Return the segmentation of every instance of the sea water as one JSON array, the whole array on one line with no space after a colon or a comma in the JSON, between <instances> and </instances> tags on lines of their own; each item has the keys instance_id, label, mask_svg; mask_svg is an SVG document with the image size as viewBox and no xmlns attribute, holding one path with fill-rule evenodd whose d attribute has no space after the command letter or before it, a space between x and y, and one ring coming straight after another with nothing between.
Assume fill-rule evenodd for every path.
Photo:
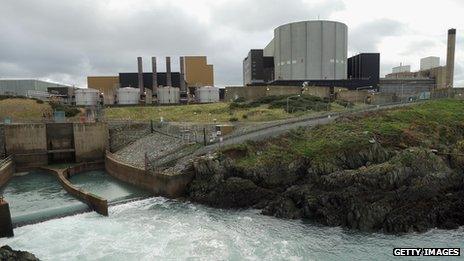
<instances>
[{"instance_id":1,"label":"sea water","mask_svg":"<svg viewBox=\"0 0 464 261\"><path fill-rule=\"evenodd\" d=\"M43 260L226 260L390 260L398 260L392 255L394 247L464 247L464 228L453 230L440 230L436 229L420 234L409 234L400 236L375 233L363 233L347 230L337 227L327 227L295 220L287 220L261 215L256 210L220 210L186 202L156 197L113 206L109 210L109 217L103 217L93 212L85 213L26 226L15 229L15 237L7 239L0 239L0 245L8 244L14 248L30 251Z\"/></svg>"}]
</instances>

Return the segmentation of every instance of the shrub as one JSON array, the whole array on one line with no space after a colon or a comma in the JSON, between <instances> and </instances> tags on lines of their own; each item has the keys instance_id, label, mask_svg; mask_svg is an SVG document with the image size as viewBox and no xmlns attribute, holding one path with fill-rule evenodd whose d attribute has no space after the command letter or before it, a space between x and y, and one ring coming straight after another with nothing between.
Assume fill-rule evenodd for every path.
<instances>
[{"instance_id":1,"label":"shrub","mask_svg":"<svg viewBox=\"0 0 464 261\"><path fill-rule=\"evenodd\" d=\"M242 117L243 119L247 119L248 117L248 115L247 114L243 114Z\"/></svg>"},{"instance_id":2,"label":"shrub","mask_svg":"<svg viewBox=\"0 0 464 261\"><path fill-rule=\"evenodd\" d=\"M231 122L237 122L239 119L236 117L232 117L228 120Z\"/></svg>"},{"instance_id":3,"label":"shrub","mask_svg":"<svg viewBox=\"0 0 464 261\"><path fill-rule=\"evenodd\" d=\"M64 111L66 117L73 117L80 113L80 110L77 108L73 106L64 105L59 103L54 102L50 102L50 105L54 111Z\"/></svg>"},{"instance_id":4,"label":"shrub","mask_svg":"<svg viewBox=\"0 0 464 261\"><path fill-rule=\"evenodd\" d=\"M348 108L352 108L354 105L354 103L344 100L336 100L336 103L344 107Z\"/></svg>"}]
</instances>

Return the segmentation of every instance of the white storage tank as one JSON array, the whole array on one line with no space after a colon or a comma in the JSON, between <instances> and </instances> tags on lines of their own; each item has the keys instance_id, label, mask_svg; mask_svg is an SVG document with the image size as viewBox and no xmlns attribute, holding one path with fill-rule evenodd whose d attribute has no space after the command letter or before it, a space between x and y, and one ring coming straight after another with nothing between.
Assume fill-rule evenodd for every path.
<instances>
[{"instance_id":1,"label":"white storage tank","mask_svg":"<svg viewBox=\"0 0 464 261\"><path fill-rule=\"evenodd\" d=\"M195 97L197 102L200 103L210 103L219 102L219 88L212 86L206 86L198 88L195 91Z\"/></svg>"},{"instance_id":2,"label":"white storage tank","mask_svg":"<svg viewBox=\"0 0 464 261\"><path fill-rule=\"evenodd\" d=\"M134 105L139 103L140 95L140 89L136 88L126 87L122 88L118 88L117 93L118 104L127 105Z\"/></svg>"},{"instance_id":3,"label":"white storage tank","mask_svg":"<svg viewBox=\"0 0 464 261\"><path fill-rule=\"evenodd\" d=\"M179 103L180 99L180 92L179 88L171 87L167 86L169 87L161 87L157 89L157 93L158 101L159 104L175 104Z\"/></svg>"},{"instance_id":4,"label":"white storage tank","mask_svg":"<svg viewBox=\"0 0 464 261\"><path fill-rule=\"evenodd\" d=\"M100 92L97 90L88 88L86 89L76 89L75 92L75 101L77 106L96 106L98 103L100 99Z\"/></svg>"}]
</instances>

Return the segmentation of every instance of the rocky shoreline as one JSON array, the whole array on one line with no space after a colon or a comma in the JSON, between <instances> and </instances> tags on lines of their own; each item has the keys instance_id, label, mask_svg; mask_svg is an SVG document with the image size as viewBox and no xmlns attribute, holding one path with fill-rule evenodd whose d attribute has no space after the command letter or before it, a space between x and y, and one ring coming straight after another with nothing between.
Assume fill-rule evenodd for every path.
<instances>
[{"instance_id":1,"label":"rocky shoreline","mask_svg":"<svg viewBox=\"0 0 464 261\"><path fill-rule=\"evenodd\" d=\"M0 260L11 261L38 261L39 259L32 254L26 251L14 250L10 247L6 245L0 248Z\"/></svg>"},{"instance_id":2,"label":"rocky shoreline","mask_svg":"<svg viewBox=\"0 0 464 261\"><path fill-rule=\"evenodd\" d=\"M462 137L462 124L457 127L447 126L448 133L458 133L452 138L444 139L439 134L422 143L414 142L406 143L403 134L399 134L397 140L389 138L388 143L382 141L384 137L377 136L377 139L348 150L342 150L324 159L295 155L275 154L260 158L260 153L273 146L288 147L288 137L282 137L269 141L241 147L228 148L213 155L204 156L196 159L183 171L194 173L194 179L187 188L186 196L191 201L218 208L256 208L261 210L262 214L291 219L306 219L330 226L339 226L362 231L395 234L414 232L424 232L432 228L455 229L464 225L464 141ZM239 161L245 158L250 162L245 166Z\"/></svg>"},{"instance_id":3,"label":"rocky shoreline","mask_svg":"<svg viewBox=\"0 0 464 261\"><path fill-rule=\"evenodd\" d=\"M262 210L262 214L291 219L309 219L330 226L340 226L363 231L391 233L424 232L431 228L454 229L464 225L464 176L449 168L442 158L429 151L418 148L411 148L400 153L381 163L364 166L354 170L343 170L325 173L310 167L310 162L296 162L288 166L279 166L279 169L241 169L234 165L234 161L226 156L215 155L198 158L187 171L195 172L195 180L188 186L187 195L191 201L219 208L256 208Z\"/></svg>"}]
</instances>

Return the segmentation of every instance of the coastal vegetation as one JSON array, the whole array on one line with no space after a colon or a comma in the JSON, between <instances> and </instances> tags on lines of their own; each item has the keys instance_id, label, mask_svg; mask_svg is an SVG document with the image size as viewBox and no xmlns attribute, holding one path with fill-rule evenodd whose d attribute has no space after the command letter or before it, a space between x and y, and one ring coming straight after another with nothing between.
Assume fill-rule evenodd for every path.
<instances>
[{"instance_id":1,"label":"coastal vegetation","mask_svg":"<svg viewBox=\"0 0 464 261\"><path fill-rule=\"evenodd\" d=\"M380 231L386 233L422 232L435 227L449 229L464 225L464 101L452 100L438 100L401 108L341 117L334 123L307 129L297 129L279 137L257 142L250 142L225 148L213 156L200 158L193 162L188 171L194 172L195 178L188 188L188 197L193 201L220 208L242 208L251 207L261 209L264 214L285 218L300 218L312 220L329 226L340 226L367 231Z\"/></svg>"},{"instance_id":2,"label":"coastal vegetation","mask_svg":"<svg viewBox=\"0 0 464 261\"><path fill-rule=\"evenodd\" d=\"M309 102L307 98L303 98L303 100L297 100L289 101L289 107L292 113L286 113L286 101L279 99L272 102L267 102L263 100L248 103L238 101L231 103L226 102L206 104L175 105L171 106L145 106L111 107L105 109L105 115L109 120L116 119L120 119L142 121L147 121L152 120L159 121L162 116L165 121L180 122L199 122L203 123L235 121L246 122L263 122L284 119L306 115L317 115L324 112L328 107L330 111L344 111L346 107L337 103L328 103L323 101ZM308 104L303 106L303 102Z\"/></svg>"}]
</instances>

